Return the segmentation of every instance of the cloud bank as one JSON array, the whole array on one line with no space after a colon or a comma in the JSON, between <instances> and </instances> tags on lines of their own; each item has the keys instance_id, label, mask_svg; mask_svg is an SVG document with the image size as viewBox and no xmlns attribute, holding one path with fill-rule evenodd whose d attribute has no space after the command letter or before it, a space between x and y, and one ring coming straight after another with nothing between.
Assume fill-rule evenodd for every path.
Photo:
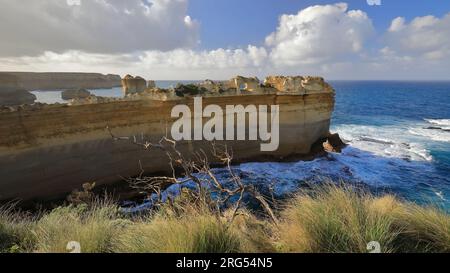
<instances>
[{"instance_id":1,"label":"cloud bank","mask_svg":"<svg viewBox=\"0 0 450 273\"><path fill-rule=\"evenodd\" d=\"M191 19L187 13L187 0L78 0L50 0L28 1L0 0L0 32L2 39L0 46L0 56L33 56L42 54L46 51L61 53L70 50L77 50L89 53L126 53L145 50L169 50L182 47L189 48L198 44L199 23Z\"/></svg>"},{"instance_id":2,"label":"cloud bank","mask_svg":"<svg viewBox=\"0 0 450 273\"><path fill-rule=\"evenodd\" d=\"M418 17L408 22L403 17L393 18L390 27L380 34L376 33L369 16L363 10L350 10L345 3L312 6L301 10L296 14L285 14L280 16L279 23L274 32L267 35L263 46L248 45L244 48L204 50L197 49L200 23L187 14L187 0L133 0L129 1L113 0L70 0L65 1L51 0L34 1L34 7L47 15L37 19L39 12L31 8L21 12L30 12L37 21L36 36L45 35L39 32L47 31L48 38L56 43L42 41L34 36L13 34L5 30L5 25L16 25L15 21L10 14L14 14L21 5L9 0L0 0L14 11L0 11L1 18L13 23L0 24L0 34L9 38L7 43L0 43L0 70L71 71L90 71L121 74L132 73L155 79L225 79L237 74L253 75L284 74L316 74L330 78L355 79L446 79L450 63L450 14L440 18L432 16ZM28 22L18 26L24 31L30 31ZM21 47L21 41L28 43L29 47Z\"/></svg>"}]
</instances>

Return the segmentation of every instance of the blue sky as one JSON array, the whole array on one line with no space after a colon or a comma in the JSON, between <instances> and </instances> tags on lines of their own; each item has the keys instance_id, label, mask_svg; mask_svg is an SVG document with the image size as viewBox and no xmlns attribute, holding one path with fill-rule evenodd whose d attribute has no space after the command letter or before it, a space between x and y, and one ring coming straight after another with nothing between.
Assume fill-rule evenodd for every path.
<instances>
[{"instance_id":1,"label":"blue sky","mask_svg":"<svg viewBox=\"0 0 450 273\"><path fill-rule=\"evenodd\" d=\"M159 80L204 79L227 79L237 75L264 77L275 74L304 75L320 75L330 79L450 80L450 0L381 0L381 5L369 5L366 0L329 1L319 0L82 0L45 0L24 2L13 0L0 0L0 71L75 71L141 75L147 78Z\"/></svg>"},{"instance_id":2,"label":"blue sky","mask_svg":"<svg viewBox=\"0 0 450 273\"><path fill-rule=\"evenodd\" d=\"M189 7L189 14L201 22L201 31L202 42L201 47L205 49L212 49L220 47L241 47L249 44L262 45L267 34L272 32L277 27L280 14L295 14L300 10L313 5L333 4L341 1L285 0L191 0ZM349 0L347 1L342 1L348 3L350 9L360 9L366 12L370 16L377 31L382 32L386 30L390 25L392 20L399 16L405 17L408 21L418 16L433 15L440 17L450 12L450 1L446 0L383 0L381 6L369 6L365 0Z\"/></svg>"}]
</instances>

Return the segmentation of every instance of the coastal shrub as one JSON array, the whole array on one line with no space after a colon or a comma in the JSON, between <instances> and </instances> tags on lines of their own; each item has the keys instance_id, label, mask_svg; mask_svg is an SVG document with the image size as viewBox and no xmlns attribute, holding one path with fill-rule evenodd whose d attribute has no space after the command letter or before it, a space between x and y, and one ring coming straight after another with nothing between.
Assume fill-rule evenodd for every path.
<instances>
[{"instance_id":1,"label":"coastal shrub","mask_svg":"<svg viewBox=\"0 0 450 273\"><path fill-rule=\"evenodd\" d=\"M169 201L151 212L145 212L133 217L122 213L118 206L109 201L95 201L88 204L63 206L46 213L40 213L34 217L27 214L16 212L11 206L0 208L0 252L33 252L68 253L67 244L72 241L80 242L82 253L130 252L135 253L233 253L312 252L334 253L339 252L368 252L367 246L370 241L380 242L381 252L450 252L450 216L439 208L425 207L400 200L391 195L375 196L350 187L343 187L331 185L323 185L310 188L306 191L301 192L290 200L276 214L279 220L274 222L260 213L256 214L242 208L236 212L233 208L224 211L212 206L207 197L194 199L188 192L184 192L174 200Z\"/></svg>"},{"instance_id":2,"label":"coastal shrub","mask_svg":"<svg viewBox=\"0 0 450 273\"><path fill-rule=\"evenodd\" d=\"M230 227L237 236L240 243L240 252L247 253L273 253L277 251L274 243L272 234L273 224L266 219L259 219L252 213L244 209L236 215L231 223ZM230 219L232 212L231 210L225 212L225 218Z\"/></svg>"},{"instance_id":3,"label":"coastal shrub","mask_svg":"<svg viewBox=\"0 0 450 273\"><path fill-rule=\"evenodd\" d=\"M399 229L394 228L394 218L391 213L394 205L392 197L377 198L350 188L341 188L331 185L326 185L307 193L301 193L289 203L286 209L281 213L282 219L277 229L279 240L279 250L283 252L308 252L331 253L347 252L358 253L368 253L367 244L372 241L378 241L382 247L381 252L394 252L396 249L393 243L398 234Z\"/></svg>"},{"instance_id":4,"label":"coastal shrub","mask_svg":"<svg viewBox=\"0 0 450 273\"><path fill-rule=\"evenodd\" d=\"M14 212L12 206L4 206L0 208L0 253L17 252L22 252L31 251L33 247L34 243L34 237L31 230L33 224L32 219L28 216L22 213Z\"/></svg>"},{"instance_id":5,"label":"coastal shrub","mask_svg":"<svg viewBox=\"0 0 450 273\"><path fill-rule=\"evenodd\" d=\"M240 243L237 236L232 229L227 226L226 222L207 206L196 204L183 203L183 207L177 204L166 205L153 215L142 218L133 225L127 228L121 237L116 249L119 252L156 253L154 252L171 253L235 253L240 251Z\"/></svg>"},{"instance_id":6,"label":"coastal shrub","mask_svg":"<svg viewBox=\"0 0 450 273\"><path fill-rule=\"evenodd\" d=\"M36 251L50 253L64 253L69 252L67 249L67 244L72 241L79 242L83 253L104 253L111 252L114 242L118 237L122 229L127 225L127 221L123 220L118 217L119 211L118 207L108 202L99 202L91 206L84 205L60 207L43 216L37 223L33 231L36 238Z\"/></svg>"},{"instance_id":7,"label":"coastal shrub","mask_svg":"<svg viewBox=\"0 0 450 273\"><path fill-rule=\"evenodd\" d=\"M402 204L402 209L395 214L397 224L403 227L403 231L397 240L401 252L437 252L450 253L450 216L439 208L431 207L422 207L418 205L409 203Z\"/></svg>"}]
</instances>

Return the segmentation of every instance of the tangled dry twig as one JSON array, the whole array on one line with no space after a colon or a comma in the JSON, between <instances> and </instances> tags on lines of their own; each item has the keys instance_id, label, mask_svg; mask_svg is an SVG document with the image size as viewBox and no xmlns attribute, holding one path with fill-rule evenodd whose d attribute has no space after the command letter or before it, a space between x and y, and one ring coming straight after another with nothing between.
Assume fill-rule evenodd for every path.
<instances>
[{"instance_id":1,"label":"tangled dry twig","mask_svg":"<svg viewBox=\"0 0 450 273\"><path fill-rule=\"evenodd\" d=\"M141 137L142 141L138 141L136 137L116 137L108 127L109 132L114 141L130 141L134 144L146 150L157 149L164 152L169 160L169 164L171 169L171 176L144 176L145 172L140 161L139 164L141 171L139 177L127 178L126 181L135 189L153 196L153 203L157 205L164 203L162 191L171 185L178 185L183 186L189 183L194 183L196 190L191 192L194 202L199 201L206 202L210 208L215 208L219 213L222 207L233 206L233 212L230 221L233 221L242 206L243 201L246 194L251 196L260 203L261 206L276 225L278 222L277 218L264 196L260 194L256 188L252 185L247 185L243 183L240 176L236 174L232 166L233 154L232 150L225 145L219 145L213 142L212 143L211 153L214 158L214 162L218 162L226 168L230 178L226 181L220 181L211 168L210 160L204 150L193 152L191 159L186 159L177 147L177 142L166 137L161 138L158 143L152 143L148 141L144 141L144 136ZM210 198L213 193L215 198Z\"/></svg>"}]
</instances>

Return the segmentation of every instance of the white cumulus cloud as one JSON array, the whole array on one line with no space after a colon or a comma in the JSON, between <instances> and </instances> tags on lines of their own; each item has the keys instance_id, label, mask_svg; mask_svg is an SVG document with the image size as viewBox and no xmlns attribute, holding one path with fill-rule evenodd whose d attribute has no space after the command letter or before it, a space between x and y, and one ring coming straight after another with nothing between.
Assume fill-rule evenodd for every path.
<instances>
[{"instance_id":1,"label":"white cumulus cloud","mask_svg":"<svg viewBox=\"0 0 450 273\"><path fill-rule=\"evenodd\" d=\"M271 55L272 60L275 64L282 65L316 64L354 56L359 53L364 49L364 44L367 39L374 31L371 20L366 13L360 10L348 10L347 4L342 3L331 5L322 5L312 6L302 10L294 15L282 15L277 30L266 38L266 44L272 48Z\"/></svg>"},{"instance_id":2,"label":"white cumulus cloud","mask_svg":"<svg viewBox=\"0 0 450 273\"><path fill-rule=\"evenodd\" d=\"M295 14L282 14L273 34L268 33L263 46L249 45L243 48L219 48L211 50L199 50L197 46L200 23L187 14L187 0L51 0L29 1L27 9L22 9L24 5L12 0L0 0L2 7L0 11L0 70L33 71L78 71L141 75L149 79L226 79L238 74L262 76L272 74L321 75L327 78L354 79L447 79L450 68L450 14L441 17L429 16L417 17L409 21L402 17L395 18L388 29L375 31L369 16L361 10L350 10L347 4L319 5L308 7Z\"/></svg>"},{"instance_id":3,"label":"white cumulus cloud","mask_svg":"<svg viewBox=\"0 0 450 273\"><path fill-rule=\"evenodd\" d=\"M392 22L389 30L386 35L386 46L383 51L396 56L413 58L417 58L425 60L441 60L445 58L450 58L450 13L440 18L429 15L415 18L409 23L402 17L395 18Z\"/></svg>"}]
</instances>

